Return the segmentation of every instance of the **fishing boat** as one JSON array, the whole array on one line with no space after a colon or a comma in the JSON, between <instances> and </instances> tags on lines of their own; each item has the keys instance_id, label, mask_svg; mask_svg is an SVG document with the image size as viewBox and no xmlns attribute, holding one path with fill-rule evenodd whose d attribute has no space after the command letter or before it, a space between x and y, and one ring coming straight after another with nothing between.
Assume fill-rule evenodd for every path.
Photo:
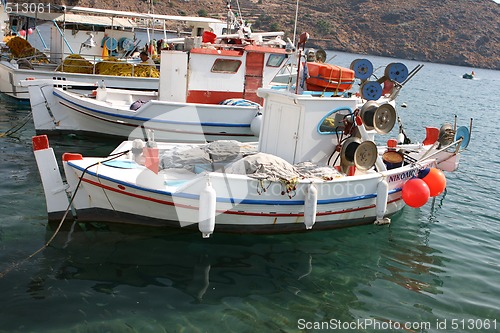
<instances>
[{"instance_id":1,"label":"fishing boat","mask_svg":"<svg viewBox=\"0 0 500 333\"><path fill-rule=\"evenodd\" d=\"M462 78L467 79L474 79L474 76L475 74L473 70L471 73L467 73L463 74Z\"/></svg>"},{"instance_id":2,"label":"fishing boat","mask_svg":"<svg viewBox=\"0 0 500 333\"><path fill-rule=\"evenodd\" d=\"M154 129L156 140L165 141L199 142L207 140L211 141L223 138L234 138L245 141L255 141L258 130L262 100L256 93L257 88L269 85L289 54L282 45L274 43L278 37L262 42L244 36L240 38L231 38L232 43L226 38L222 38L219 43L206 42L187 51L163 50L161 54L160 79L158 92L138 91L130 89L117 89L109 88L105 79L99 87L93 86L94 93L81 92L82 85L77 82L45 80L28 80L22 82L29 90L34 122L37 133L60 134L66 133L99 136L112 136L124 138L135 137L144 137L143 129ZM262 35L255 34L256 39L262 40Z\"/></svg>"},{"instance_id":3,"label":"fishing boat","mask_svg":"<svg viewBox=\"0 0 500 333\"><path fill-rule=\"evenodd\" d=\"M227 34L227 22L211 18L149 14L89 8L74 6L69 7L41 4L34 10L12 11L12 4L6 4L10 9L7 31L24 41L25 48L33 50L39 45L41 50L34 53L25 53L20 50L14 50L3 45L0 63L0 92L21 101L28 101L29 96L27 87L21 86L20 81L29 78L77 81L91 84L105 80L108 87L153 91L158 89L158 77L153 75L140 75L132 64L139 62L138 58L133 58L134 52L146 46L153 57L157 48L157 40L161 40L161 44L166 46L178 45L181 49L186 39L190 42L201 38L202 33L212 31L218 35ZM165 30L166 22L174 22L187 23L192 29L188 32L183 32L183 37ZM141 30L141 22L154 22L163 22L164 29L158 31L152 28ZM0 7L0 12L5 15L3 3ZM127 70L123 74L117 67Z\"/></svg>"},{"instance_id":4,"label":"fishing boat","mask_svg":"<svg viewBox=\"0 0 500 333\"><path fill-rule=\"evenodd\" d=\"M456 169L461 151L467 147L471 132L467 127L445 126L441 128L428 128L423 143L406 143L400 138L387 140L387 144L377 146L374 138L390 133L395 124L396 114L394 98L402 84L395 81L393 91L371 102L355 94L337 95L285 89L260 88L257 93L265 100L259 142L251 143L225 140L199 144L162 142L155 142L150 134L148 142L138 139L123 142L107 157L85 157L76 153L65 153L62 158L66 184L62 179L56 159L46 136L33 137L34 152L45 192L49 220L62 223L69 218L81 222L100 222L198 229L205 238L216 232L255 233L280 233L348 227L370 223L385 224L406 205L419 208L432 196L438 195L445 190L446 180L441 168L451 171Z\"/></svg>"}]
</instances>

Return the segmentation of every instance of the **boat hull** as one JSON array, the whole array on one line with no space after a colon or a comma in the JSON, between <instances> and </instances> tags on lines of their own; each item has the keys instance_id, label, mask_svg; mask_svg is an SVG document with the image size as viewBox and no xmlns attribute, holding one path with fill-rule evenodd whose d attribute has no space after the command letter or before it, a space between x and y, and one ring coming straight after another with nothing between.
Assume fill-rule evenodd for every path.
<instances>
[{"instance_id":1,"label":"boat hull","mask_svg":"<svg viewBox=\"0 0 500 333\"><path fill-rule=\"evenodd\" d=\"M299 181L293 193L287 191L282 182L261 182L246 176L218 173L200 174L191 179L185 180L181 179L171 180L163 174L156 174L141 166L126 171L120 170L120 177L113 168L102 164L97 167L90 167L82 177L83 170L94 161L85 159L81 161L64 162L66 177L72 191L76 190L79 179L83 178L74 205L78 222L96 222L119 223L150 226L191 228L198 229L199 209L204 209L200 204L200 195L208 179L216 194L215 231L246 233L279 233L307 230L305 223L306 197L312 181ZM374 223L377 217L377 196L378 185L383 179L381 173L367 176L344 177L337 180L319 182L314 184L318 191L316 219L313 229L332 229ZM409 167L404 167L397 171L388 171L384 175L388 180L388 191L386 216L390 216L401 210L405 205L401 197L401 188L405 181L415 175L417 171Z\"/></svg>"},{"instance_id":2,"label":"boat hull","mask_svg":"<svg viewBox=\"0 0 500 333\"><path fill-rule=\"evenodd\" d=\"M260 106L238 106L172 102L153 100L156 96L152 94L144 95L139 94L135 95L127 90L127 98L117 99L111 103L98 100L50 86L41 87L34 85L29 87L35 127L38 134L79 134L89 136L101 136L121 138L145 138L148 130L154 131L154 139L161 141L201 142L232 138L242 141L255 141L257 137L252 131L250 125L260 110ZM138 110L131 110L129 105L138 100L149 103L143 104Z\"/></svg>"},{"instance_id":3,"label":"boat hull","mask_svg":"<svg viewBox=\"0 0 500 333\"><path fill-rule=\"evenodd\" d=\"M150 91L154 91L158 90L159 78L132 77L105 75L93 75L76 73L56 72L54 67L49 70L44 70L35 68L34 70L24 69L18 69L8 62L4 61L0 61L0 92L5 94L20 101L29 101L30 97L28 87L22 86L20 81L28 79L47 80L76 81L93 85L104 80L109 88L118 88Z\"/></svg>"}]
</instances>

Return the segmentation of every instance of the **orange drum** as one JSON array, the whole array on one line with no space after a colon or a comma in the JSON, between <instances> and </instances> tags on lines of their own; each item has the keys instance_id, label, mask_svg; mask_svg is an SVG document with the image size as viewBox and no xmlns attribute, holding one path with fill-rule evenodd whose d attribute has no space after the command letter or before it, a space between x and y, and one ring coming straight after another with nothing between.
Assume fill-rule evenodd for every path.
<instances>
[{"instance_id":1,"label":"orange drum","mask_svg":"<svg viewBox=\"0 0 500 333\"><path fill-rule=\"evenodd\" d=\"M307 65L309 77L306 80L307 90L316 91L336 91L343 92L350 89L353 86L355 78L355 72L351 69L324 63L307 62L306 65Z\"/></svg>"}]
</instances>

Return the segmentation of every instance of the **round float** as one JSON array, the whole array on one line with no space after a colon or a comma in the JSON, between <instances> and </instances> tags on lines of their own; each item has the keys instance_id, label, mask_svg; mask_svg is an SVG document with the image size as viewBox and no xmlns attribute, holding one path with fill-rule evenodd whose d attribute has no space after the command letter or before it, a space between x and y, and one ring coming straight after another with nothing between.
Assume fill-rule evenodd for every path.
<instances>
[{"instance_id":1,"label":"round float","mask_svg":"<svg viewBox=\"0 0 500 333\"><path fill-rule=\"evenodd\" d=\"M444 191L446 187L446 178L444 174L440 169L434 168L426 168L419 171L418 177L426 183L429 188L430 192L430 196L433 197L440 195Z\"/></svg>"},{"instance_id":2,"label":"round float","mask_svg":"<svg viewBox=\"0 0 500 333\"><path fill-rule=\"evenodd\" d=\"M412 178L406 182L403 186L402 191L402 197L405 203L409 206L414 208L418 208L423 206L428 200L430 196L430 190L428 186L422 179L418 178Z\"/></svg>"}]
</instances>

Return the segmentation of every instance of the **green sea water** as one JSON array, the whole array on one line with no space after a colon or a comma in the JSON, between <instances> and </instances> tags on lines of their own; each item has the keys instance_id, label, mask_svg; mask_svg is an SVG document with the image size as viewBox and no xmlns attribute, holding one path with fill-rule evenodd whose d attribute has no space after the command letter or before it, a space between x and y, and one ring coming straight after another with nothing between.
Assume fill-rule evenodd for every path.
<instances>
[{"instance_id":1,"label":"green sea water","mask_svg":"<svg viewBox=\"0 0 500 333\"><path fill-rule=\"evenodd\" d=\"M41 247L53 235L47 224L44 197L31 146L34 130L31 121L13 136L0 139L0 272L6 273L0 277L0 332L500 332L500 326L500 183L498 173L500 166L498 116L500 112L500 71L495 71L426 63L424 67L403 89L398 100L398 111L408 136L416 142L424 139L426 125L439 127L444 121L453 123L455 114L459 125L468 125L470 117L474 118L471 144L462 156L459 170L447 174L447 191L419 209L406 208L393 218L389 226L370 225L338 230L281 235L241 235L216 233L209 239L203 239L199 233L191 231L96 227L91 229L76 228L60 232L52 245L31 258L25 259ZM65 151L82 152L87 155L105 155L114 147L114 143L64 137L50 140L58 155ZM25 117L30 111L29 105L19 105L4 97L0 102L0 132L4 132ZM378 67L394 61L404 62L411 70L417 62L367 56ZM334 60L336 64L347 67L358 56L340 53ZM475 70L476 80L463 80L462 74Z\"/></svg>"}]
</instances>

